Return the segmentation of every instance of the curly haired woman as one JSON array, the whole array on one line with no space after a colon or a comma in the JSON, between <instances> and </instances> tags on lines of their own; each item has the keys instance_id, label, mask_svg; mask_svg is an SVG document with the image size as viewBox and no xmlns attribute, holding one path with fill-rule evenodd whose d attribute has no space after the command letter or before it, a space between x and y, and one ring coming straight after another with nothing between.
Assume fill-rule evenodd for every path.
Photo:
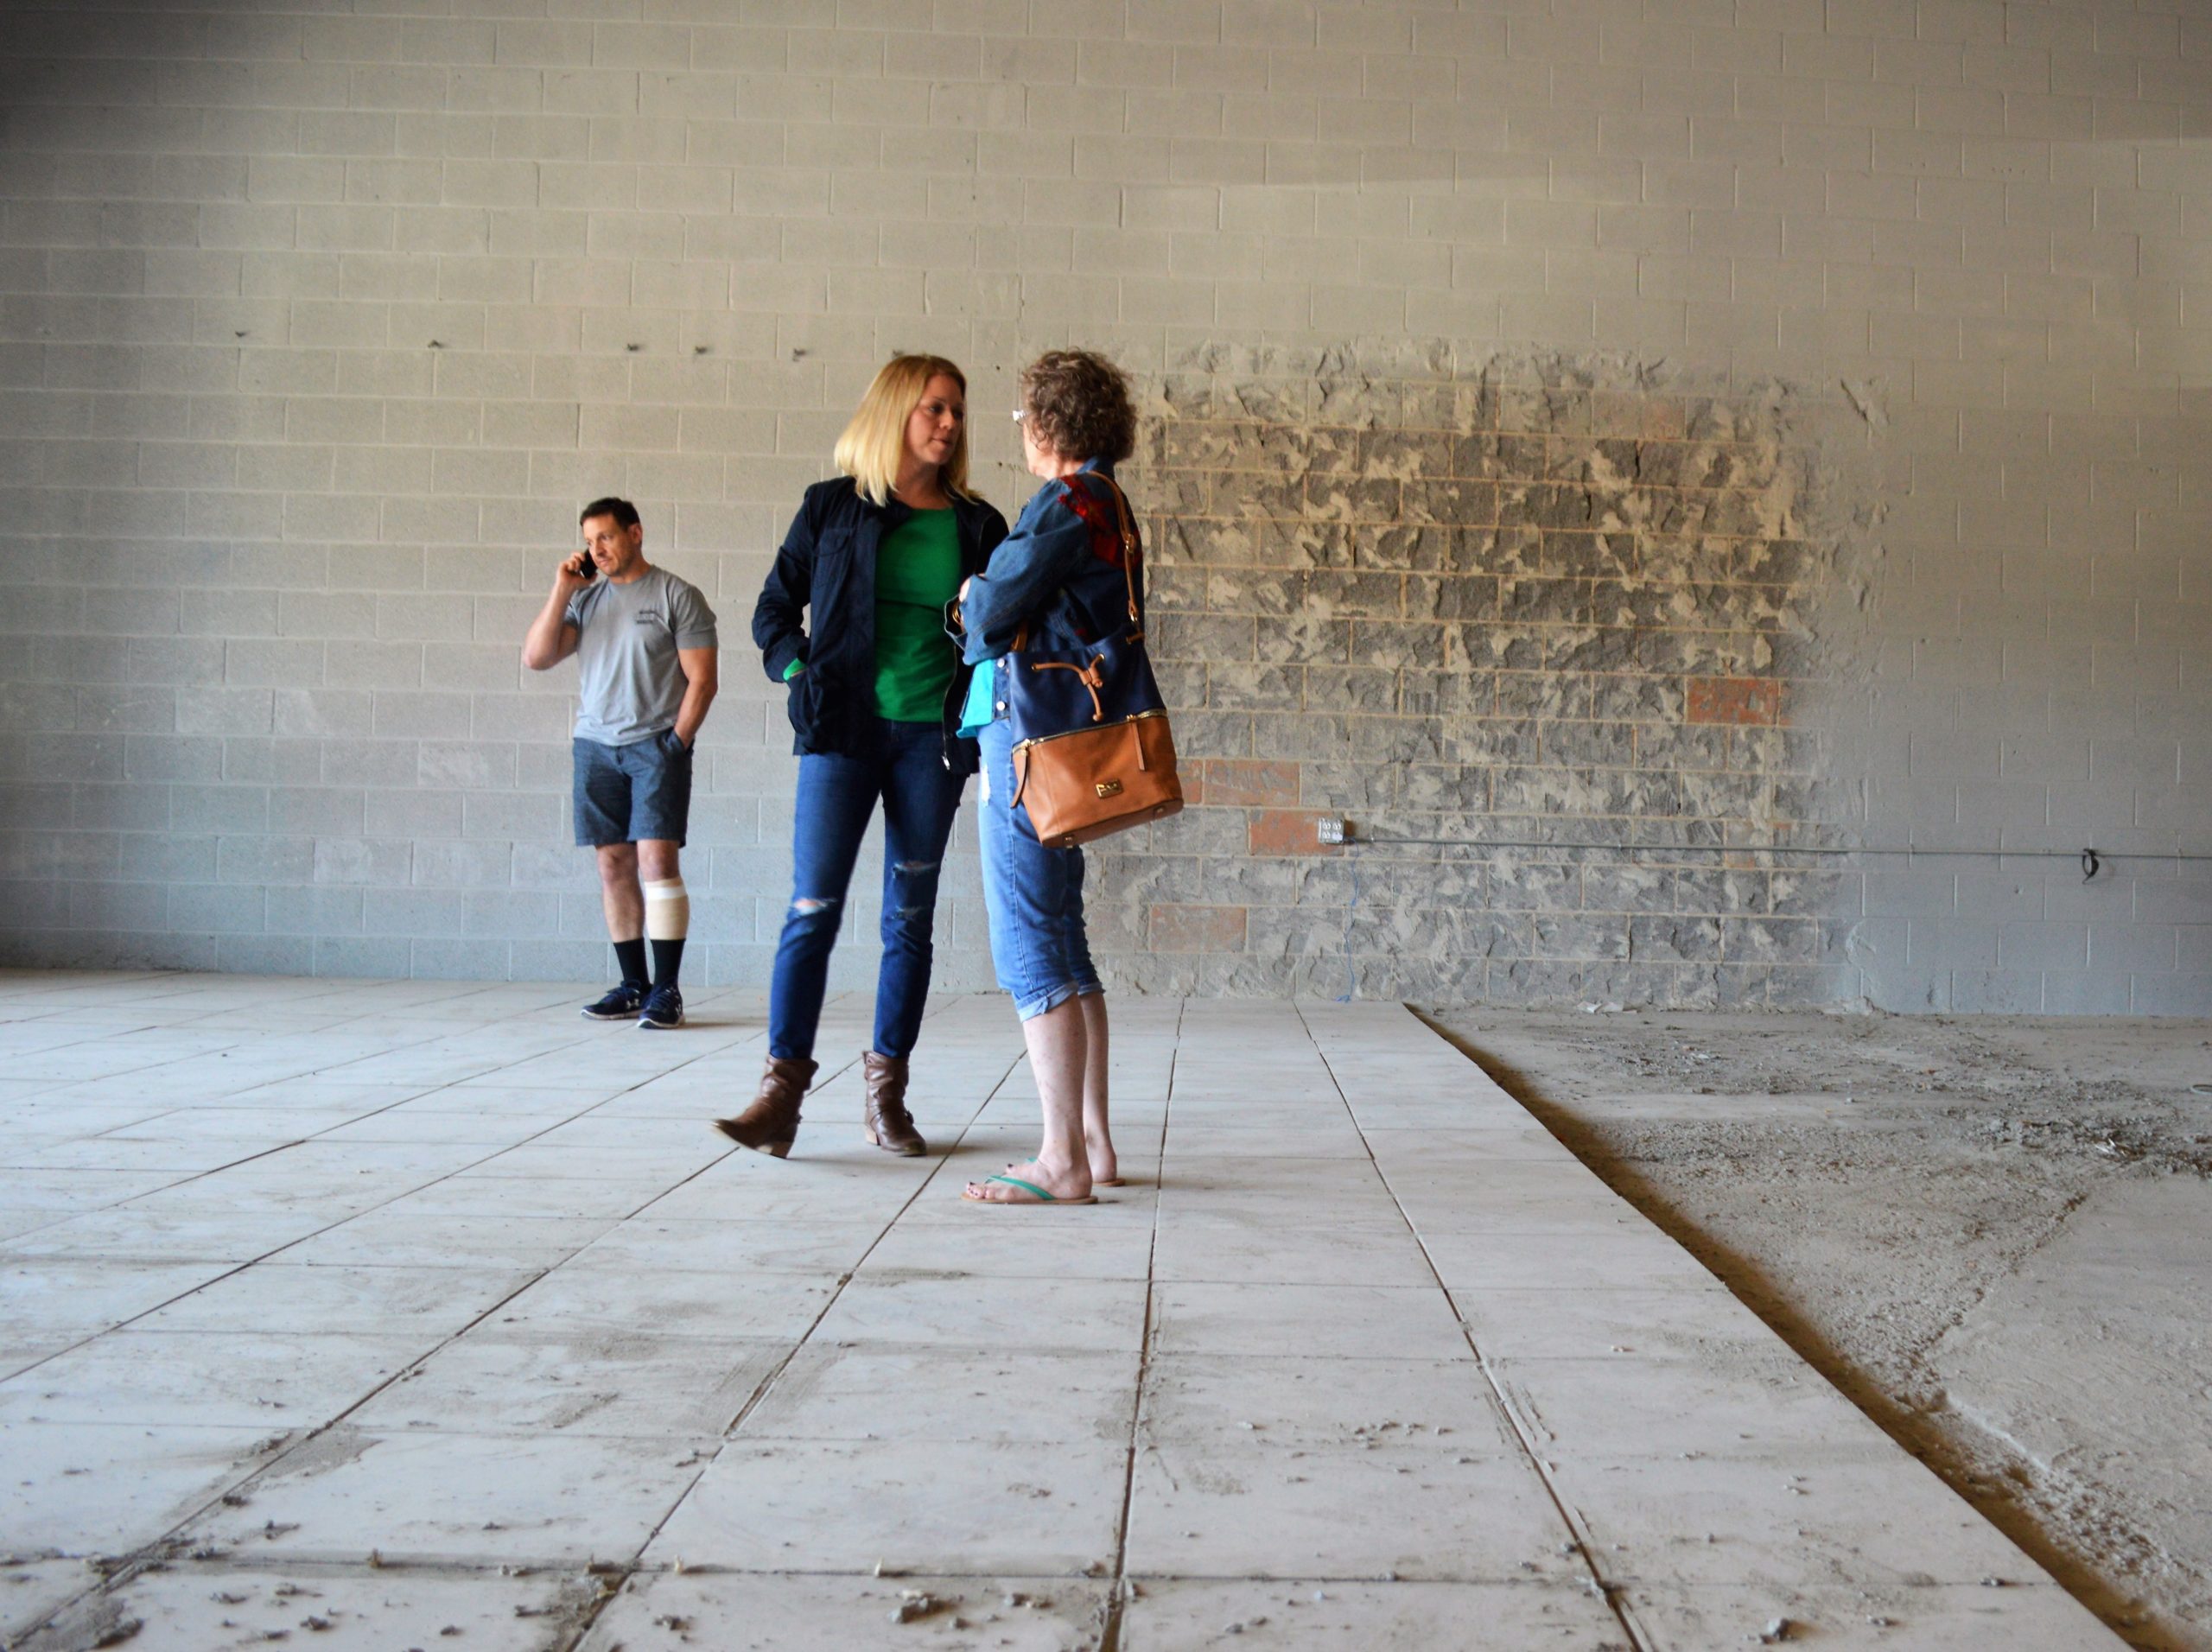
<instances>
[{"instance_id":1,"label":"curly haired woman","mask_svg":"<svg viewBox=\"0 0 2212 1652\"><path fill-rule=\"evenodd\" d=\"M963 587L965 659L974 666L962 730L978 734L983 766L979 833L992 950L1000 984L1014 997L1043 1109L1043 1143L1036 1158L965 1187L965 1198L990 1204L1091 1204L1095 1187L1121 1185L1108 1119L1108 1015L1103 988L1090 956L1082 906L1083 852L1043 846L1016 794L1002 658L1025 626L1033 646L1075 648L1125 622L1131 590L1141 605L1141 563L1126 571L1112 468L1134 449L1136 418L1125 375L1094 352L1049 351L1021 374L1019 420L1028 469L1044 480L983 570Z\"/></svg>"}]
</instances>

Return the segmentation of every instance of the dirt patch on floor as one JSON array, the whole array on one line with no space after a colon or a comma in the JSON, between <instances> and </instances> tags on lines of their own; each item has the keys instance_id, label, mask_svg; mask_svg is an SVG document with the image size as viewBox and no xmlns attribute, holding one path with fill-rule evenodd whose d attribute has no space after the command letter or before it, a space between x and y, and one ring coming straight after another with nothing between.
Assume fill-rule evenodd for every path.
<instances>
[{"instance_id":1,"label":"dirt patch on floor","mask_svg":"<svg viewBox=\"0 0 2212 1652\"><path fill-rule=\"evenodd\" d=\"M1520 1012L1447 1007L1424 1011L1609 1183L1694 1252L1818 1369L2138 1648L2212 1651L2212 1344L2201 1303L2212 1249L2212 1026L2203 1022Z\"/></svg>"}]
</instances>

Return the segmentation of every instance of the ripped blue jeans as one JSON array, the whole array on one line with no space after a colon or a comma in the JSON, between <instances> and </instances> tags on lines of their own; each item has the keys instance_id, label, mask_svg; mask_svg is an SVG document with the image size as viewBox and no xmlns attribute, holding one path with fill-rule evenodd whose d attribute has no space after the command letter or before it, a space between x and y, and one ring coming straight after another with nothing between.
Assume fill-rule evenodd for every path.
<instances>
[{"instance_id":1,"label":"ripped blue jeans","mask_svg":"<svg viewBox=\"0 0 2212 1652\"><path fill-rule=\"evenodd\" d=\"M933 920L941 865L965 780L943 766L944 731L939 724L876 721L874 750L868 757L808 753L800 759L794 828L793 896L785 917L771 980L770 1053L779 1057L810 1058L850 879L870 821L880 799L885 821L880 962L876 994L874 1048L878 1054L901 1059L912 1052L923 1016L933 958Z\"/></svg>"}]
</instances>

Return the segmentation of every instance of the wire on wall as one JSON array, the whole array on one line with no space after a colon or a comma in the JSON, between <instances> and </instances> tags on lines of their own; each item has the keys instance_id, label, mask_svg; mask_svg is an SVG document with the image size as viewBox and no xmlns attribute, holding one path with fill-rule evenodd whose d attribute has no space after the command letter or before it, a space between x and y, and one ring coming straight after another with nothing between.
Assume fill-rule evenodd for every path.
<instances>
[{"instance_id":1,"label":"wire on wall","mask_svg":"<svg viewBox=\"0 0 2212 1652\"><path fill-rule=\"evenodd\" d=\"M1844 846L1720 843L1676 842L1572 843L1545 840L1420 836L1353 829L1352 822L1332 818L1323 822L1322 842L1380 846L1435 846L1475 849L1529 849L1581 853L1613 853L1634 855L1657 853L1745 854L1841 857L1878 856L2074 860L2080 865L2085 883L2098 878L2107 861L2129 860L2195 863L2212 861L2212 855L2173 851L2116 851L2086 846L2078 849L2023 848L1906 845Z\"/></svg>"}]
</instances>

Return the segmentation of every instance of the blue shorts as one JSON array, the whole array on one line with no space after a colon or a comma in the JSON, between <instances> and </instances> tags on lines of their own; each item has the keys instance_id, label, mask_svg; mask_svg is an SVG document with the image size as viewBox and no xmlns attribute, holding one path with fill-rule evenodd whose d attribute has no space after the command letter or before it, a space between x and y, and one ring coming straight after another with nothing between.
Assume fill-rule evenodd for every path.
<instances>
[{"instance_id":1,"label":"blue shorts","mask_svg":"<svg viewBox=\"0 0 2212 1652\"><path fill-rule=\"evenodd\" d=\"M998 982L1014 997L1018 1015L1026 1021L1075 997L1103 991L1088 949L1082 901L1084 857L1080 848L1050 848L1039 843L1025 807L1012 806L1014 787L1011 724L1002 718L982 728L979 735L984 779L978 827L991 949Z\"/></svg>"},{"instance_id":2,"label":"blue shorts","mask_svg":"<svg viewBox=\"0 0 2212 1652\"><path fill-rule=\"evenodd\" d=\"M575 737L573 794L575 839L578 846L600 847L653 840L685 841L693 767L693 753L670 728L624 746L612 746Z\"/></svg>"}]
</instances>

